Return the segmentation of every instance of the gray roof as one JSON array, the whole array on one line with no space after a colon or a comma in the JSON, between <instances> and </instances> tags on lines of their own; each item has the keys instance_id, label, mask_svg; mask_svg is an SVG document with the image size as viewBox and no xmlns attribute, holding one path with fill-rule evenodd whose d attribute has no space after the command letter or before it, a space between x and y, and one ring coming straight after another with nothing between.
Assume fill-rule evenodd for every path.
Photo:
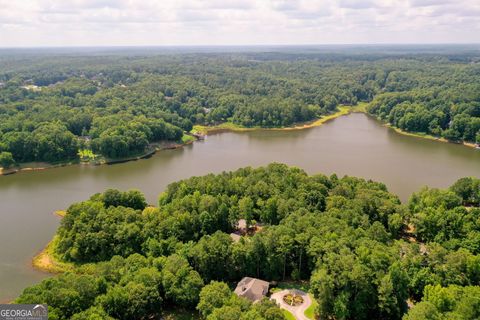
<instances>
[{"instance_id":1,"label":"gray roof","mask_svg":"<svg viewBox=\"0 0 480 320\"><path fill-rule=\"evenodd\" d=\"M236 294L241 297L243 297L255 302L262 299L268 292L269 282L254 278L248 277L244 277L238 284L234 292Z\"/></svg>"}]
</instances>

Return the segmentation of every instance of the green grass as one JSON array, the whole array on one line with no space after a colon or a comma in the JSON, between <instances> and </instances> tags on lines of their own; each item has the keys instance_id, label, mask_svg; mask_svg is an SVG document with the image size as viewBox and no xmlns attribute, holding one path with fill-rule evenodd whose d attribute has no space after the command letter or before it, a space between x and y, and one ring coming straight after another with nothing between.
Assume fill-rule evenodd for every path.
<instances>
[{"instance_id":1,"label":"green grass","mask_svg":"<svg viewBox=\"0 0 480 320\"><path fill-rule=\"evenodd\" d=\"M35 268L51 273L60 273L75 270L75 265L71 263L62 262L55 253L55 248L59 240L59 236L55 235L51 242L36 256L32 259L32 264Z\"/></svg>"},{"instance_id":2,"label":"green grass","mask_svg":"<svg viewBox=\"0 0 480 320\"><path fill-rule=\"evenodd\" d=\"M181 139L182 143L188 143L192 142L196 140L195 137L194 137L190 135L184 134Z\"/></svg>"},{"instance_id":3,"label":"green grass","mask_svg":"<svg viewBox=\"0 0 480 320\"><path fill-rule=\"evenodd\" d=\"M312 304L306 309L304 313L307 318L314 320L315 318L315 310L318 304L317 302L311 294L310 297L312 300Z\"/></svg>"},{"instance_id":4,"label":"green grass","mask_svg":"<svg viewBox=\"0 0 480 320\"><path fill-rule=\"evenodd\" d=\"M282 291L282 289L277 287L273 288L271 288L269 289L270 293L271 294L281 291Z\"/></svg>"},{"instance_id":5,"label":"green grass","mask_svg":"<svg viewBox=\"0 0 480 320\"><path fill-rule=\"evenodd\" d=\"M285 281L278 283L277 287L270 289L270 292L273 293L281 291L285 289L295 289L300 290L305 292L309 292L310 286L309 281ZM314 313L316 308L318 304L311 294L309 294L311 299L312 299L312 303L310 307L305 310L305 316L310 319L315 320ZM282 309L286 318L289 319L295 319L292 314L287 311Z\"/></svg>"},{"instance_id":6,"label":"green grass","mask_svg":"<svg viewBox=\"0 0 480 320\"><path fill-rule=\"evenodd\" d=\"M207 134L211 132L222 130L241 131L253 130L255 128L246 128L240 125L238 125L228 121L229 122L222 123L218 125L212 126L198 125L194 125L192 130L190 131L193 133L203 134L203 135Z\"/></svg>"},{"instance_id":7,"label":"green grass","mask_svg":"<svg viewBox=\"0 0 480 320\"><path fill-rule=\"evenodd\" d=\"M197 125L193 126L192 133L207 134L212 132L224 130L237 131L271 130L296 130L301 129L308 128L321 125L326 122L330 120L334 119L340 116L348 114L352 112L365 112L367 103L360 103L353 107L349 106L345 106L341 105L337 107L337 112L327 115L322 116L321 118L310 122L293 124L291 126L283 127L263 128L259 126L249 127L244 127L244 126L232 123L230 119L226 122L213 126Z\"/></svg>"},{"instance_id":8,"label":"green grass","mask_svg":"<svg viewBox=\"0 0 480 320\"><path fill-rule=\"evenodd\" d=\"M81 274L93 274L96 269L96 263L86 263L80 264L71 262L63 261L55 251L55 249L58 244L59 240L59 236L55 235L45 248L37 255L33 258L32 263L33 267L46 272L51 273L60 273L69 272Z\"/></svg>"},{"instance_id":9,"label":"green grass","mask_svg":"<svg viewBox=\"0 0 480 320\"><path fill-rule=\"evenodd\" d=\"M358 102L357 105L353 106L352 107L352 112L360 112L367 113L367 109L369 105L369 103L365 102Z\"/></svg>"},{"instance_id":10,"label":"green grass","mask_svg":"<svg viewBox=\"0 0 480 320\"><path fill-rule=\"evenodd\" d=\"M288 311L284 309L282 309L282 311L284 315L287 320L296 320L296 319L293 315L293 314Z\"/></svg>"}]
</instances>

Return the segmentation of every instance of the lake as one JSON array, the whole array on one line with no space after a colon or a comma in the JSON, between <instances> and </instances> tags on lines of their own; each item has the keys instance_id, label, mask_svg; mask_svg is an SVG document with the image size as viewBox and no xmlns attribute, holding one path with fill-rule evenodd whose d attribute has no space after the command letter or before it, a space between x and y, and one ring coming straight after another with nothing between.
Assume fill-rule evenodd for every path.
<instances>
[{"instance_id":1,"label":"lake","mask_svg":"<svg viewBox=\"0 0 480 320\"><path fill-rule=\"evenodd\" d=\"M363 114L352 114L334 120L316 128L294 131L259 131L235 133L231 132L215 134L182 149L161 151L149 159L113 165L95 166L72 166L41 171L27 172L0 177L0 283L0 301L7 301L17 296L23 288L41 280L47 275L32 269L30 259L50 241L59 223L59 218L52 214L55 210L66 209L69 204L89 198L93 194L109 188L127 189L136 188L144 192L150 204L156 204L157 195L171 182L192 176L235 169L246 166L261 166L275 161L301 167L309 173L319 173L357 176L384 182L392 192L398 194L402 201L406 201L411 193L419 190L422 186L447 187L459 178L465 176L480 176L480 151L459 145L443 143L398 134Z\"/></svg>"}]
</instances>

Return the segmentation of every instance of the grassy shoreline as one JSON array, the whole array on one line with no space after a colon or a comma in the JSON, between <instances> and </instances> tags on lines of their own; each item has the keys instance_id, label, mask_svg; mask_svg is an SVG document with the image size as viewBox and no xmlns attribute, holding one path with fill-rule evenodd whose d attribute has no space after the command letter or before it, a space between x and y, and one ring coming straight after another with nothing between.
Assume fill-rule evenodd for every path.
<instances>
[{"instance_id":1,"label":"grassy shoreline","mask_svg":"<svg viewBox=\"0 0 480 320\"><path fill-rule=\"evenodd\" d=\"M364 103L362 108L358 108L356 112L361 112L366 114L371 117L380 122L383 126L393 130L397 133L402 135L419 138L446 143L461 145L471 148L477 148L477 144L469 142L461 141L463 142L456 142L450 141L442 137L435 136L425 133L411 132L403 130L391 124L384 121L373 115L368 113L367 109L368 103Z\"/></svg>"},{"instance_id":2,"label":"grassy shoreline","mask_svg":"<svg viewBox=\"0 0 480 320\"><path fill-rule=\"evenodd\" d=\"M319 126L327 122L337 118L341 116L349 114L355 112L363 112L365 105L363 103L356 106L339 106L337 112L324 116L321 118L309 122L297 124L287 127L272 128L254 127L246 127L232 123L233 122L227 122L217 125L213 126L195 125L191 132L204 135L221 132L227 131L238 132L261 131L284 131L301 130Z\"/></svg>"},{"instance_id":3,"label":"grassy shoreline","mask_svg":"<svg viewBox=\"0 0 480 320\"><path fill-rule=\"evenodd\" d=\"M45 248L36 255L32 260L32 265L34 268L44 272L55 274L74 270L75 266L72 264L60 261L55 254L54 249L57 244L58 240L58 236L56 234L51 241L47 244Z\"/></svg>"},{"instance_id":4,"label":"grassy shoreline","mask_svg":"<svg viewBox=\"0 0 480 320\"><path fill-rule=\"evenodd\" d=\"M73 263L65 262L58 257L55 252L55 247L57 246L59 239L57 234L55 234L50 242L37 254L32 258L32 267L40 271L53 274L68 272L78 271L78 266ZM61 218L65 217L68 211L62 210L57 210L52 213Z\"/></svg>"},{"instance_id":5,"label":"grassy shoreline","mask_svg":"<svg viewBox=\"0 0 480 320\"><path fill-rule=\"evenodd\" d=\"M90 273L91 268L94 263L79 264L70 262L63 261L55 252L55 249L58 244L59 237L56 233L50 242L37 254L32 258L31 263L32 267L37 270L47 273L54 274L69 272L82 273ZM52 213L61 218L65 217L68 211L62 210L57 210Z\"/></svg>"},{"instance_id":6,"label":"grassy shoreline","mask_svg":"<svg viewBox=\"0 0 480 320\"><path fill-rule=\"evenodd\" d=\"M64 210L57 210L53 212L55 213L54 214L59 217L63 218L68 213Z\"/></svg>"},{"instance_id":7,"label":"grassy shoreline","mask_svg":"<svg viewBox=\"0 0 480 320\"><path fill-rule=\"evenodd\" d=\"M458 142L453 142L446 139L442 137L439 137L431 135L424 133L418 133L410 132L403 130L388 123L383 123L383 127L384 126L393 130L397 133L400 134L407 136L426 139L439 142L455 144L460 145L471 148L477 148L477 145L475 143L465 142L466 141ZM379 121L382 121L375 117L373 117Z\"/></svg>"}]
</instances>

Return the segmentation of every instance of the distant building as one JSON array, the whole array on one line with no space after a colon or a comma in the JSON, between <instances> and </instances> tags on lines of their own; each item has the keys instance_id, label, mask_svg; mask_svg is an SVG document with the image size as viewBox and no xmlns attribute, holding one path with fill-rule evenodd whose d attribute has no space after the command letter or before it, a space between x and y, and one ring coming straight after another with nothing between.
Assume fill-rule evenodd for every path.
<instances>
[{"instance_id":1,"label":"distant building","mask_svg":"<svg viewBox=\"0 0 480 320\"><path fill-rule=\"evenodd\" d=\"M246 235L247 233L247 224L245 219L239 219L237 222L235 227L236 231L230 234L230 236L234 242L239 242L241 238L242 235Z\"/></svg>"},{"instance_id":2,"label":"distant building","mask_svg":"<svg viewBox=\"0 0 480 320\"><path fill-rule=\"evenodd\" d=\"M234 292L236 294L241 297L243 297L253 302L256 302L262 299L268 292L269 286L269 282L254 278L248 277L244 277L238 284Z\"/></svg>"},{"instance_id":3,"label":"distant building","mask_svg":"<svg viewBox=\"0 0 480 320\"><path fill-rule=\"evenodd\" d=\"M239 219L237 222L237 223L236 227L238 231L242 233L246 233L247 231L247 224L245 219Z\"/></svg>"}]
</instances>

